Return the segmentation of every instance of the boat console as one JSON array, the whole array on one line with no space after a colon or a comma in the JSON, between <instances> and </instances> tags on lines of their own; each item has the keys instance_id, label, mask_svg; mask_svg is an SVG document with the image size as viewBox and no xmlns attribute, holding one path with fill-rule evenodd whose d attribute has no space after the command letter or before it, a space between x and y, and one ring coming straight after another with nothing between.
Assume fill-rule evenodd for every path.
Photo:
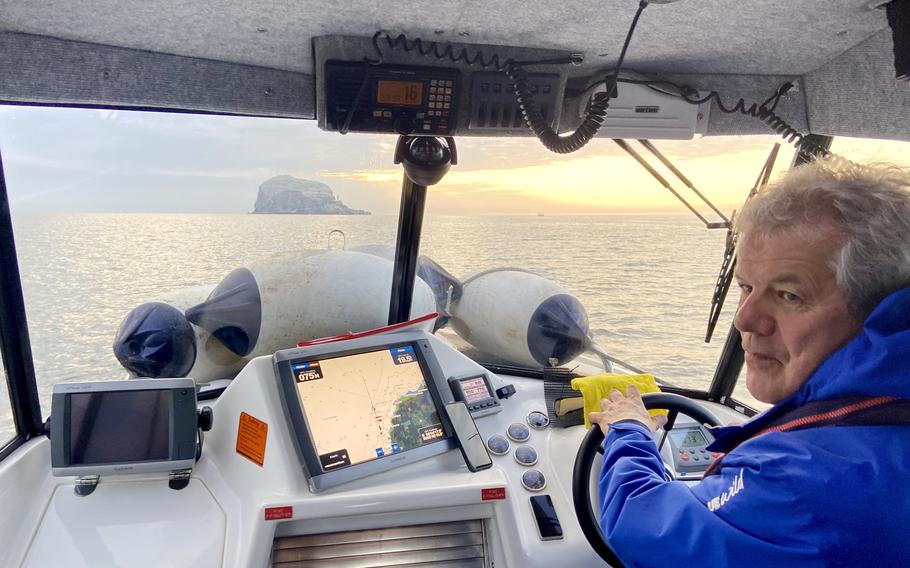
<instances>
[{"instance_id":1,"label":"boat console","mask_svg":"<svg viewBox=\"0 0 910 568\"><path fill-rule=\"evenodd\" d=\"M578 527L572 501L572 470L584 427L553 427L541 380L492 374L436 336L420 331L408 331L288 350L252 360L213 404L214 420L185 489L170 488L165 471L101 476L94 493L82 497L73 492L74 477L51 477L50 443L42 439L29 453L34 473L45 462L47 480L34 496L19 498L43 513L25 523L29 535L18 556L24 566L91 566L128 564L132 566L370 566L374 565L467 566L603 566ZM704 433L680 416L678 428L687 429L684 437L664 445L665 462L686 464L680 473L691 477L695 454L683 462L672 453L696 448ZM705 402L719 416L732 419L732 410ZM489 463L469 467L465 457Z\"/></svg>"}]
</instances>

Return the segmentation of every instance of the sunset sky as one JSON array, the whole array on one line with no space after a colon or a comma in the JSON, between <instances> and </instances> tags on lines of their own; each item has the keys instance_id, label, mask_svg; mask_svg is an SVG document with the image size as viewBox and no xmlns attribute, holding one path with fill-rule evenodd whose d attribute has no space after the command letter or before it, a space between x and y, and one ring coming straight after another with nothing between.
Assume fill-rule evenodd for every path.
<instances>
[{"instance_id":1,"label":"sunset sky","mask_svg":"<svg viewBox=\"0 0 910 568\"><path fill-rule=\"evenodd\" d=\"M111 111L0 106L0 145L13 214L44 212L166 212L245 213L252 210L259 185L272 176L285 174L326 183L349 207L385 214L397 214L402 172L392 161L395 137L357 134L343 135L319 131L313 121L303 121ZM510 139L459 138L459 162L440 184L429 189L428 214L578 214L686 212L678 201L610 140L596 140L577 153L560 156L549 152L534 138ZM725 213L738 207L755 180L776 137L707 137L691 141L657 141L656 145L704 193ZM910 165L910 143L837 139L834 150L856 161L889 160ZM788 168L793 149L784 143L776 170ZM677 178L658 168L677 190L696 201Z\"/></svg>"}]
</instances>

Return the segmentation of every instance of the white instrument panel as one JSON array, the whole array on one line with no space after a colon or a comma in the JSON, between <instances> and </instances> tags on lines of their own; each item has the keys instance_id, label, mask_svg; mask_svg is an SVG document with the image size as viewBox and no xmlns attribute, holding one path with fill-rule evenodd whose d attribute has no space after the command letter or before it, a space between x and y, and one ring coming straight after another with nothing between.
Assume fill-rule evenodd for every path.
<instances>
[{"instance_id":1,"label":"white instrument panel","mask_svg":"<svg viewBox=\"0 0 910 568\"><path fill-rule=\"evenodd\" d=\"M509 425L523 424L528 432L514 427L508 452L493 456L493 468L470 473L458 449L317 493L310 491L282 405L271 357L259 357L248 364L213 404L214 426L206 435L201 461L196 464L189 487L179 491L168 489L166 478L126 476L102 479L96 492L84 498L72 495L72 478L54 479L53 493L43 498L49 505L24 556L28 555L27 565L38 565L53 557L53 565L74 565L97 560L102 565L114 554L144 554L148 558L159 558L161 554L182 551L189 566L218 565L237 568L270 566L274 538L280 537L473 520L483 520L487 566L604 566L579 529L572 504L572 472L577 448L586 431L582 428L529 427L527 417L534 412L546 413L542 380L491 375L493 389L512 383L517 392L501 402L502 411L475 419L483 440L498 434L509 438ZM563 530L562 539L541 540L532 511L530 497L549 494ZM446 376L464 376L484 369L442 341L429 337ZM547 480L544 488L533 492L522 484L522 476L533 468ZM728 418L731 410L711 404L714 413ZM77 529L99 538L84 540L71 533ZM519 454L527 465L518 462L515 448L530 445ZM101 535L117 535L102 539L111 546L99 546ZM55 547L56 542L64 540L73 545ZM81 558L76 563L64 561L66 557Z\"/></svg>"},{"instance_id":2,"label":"white instrument panel","mask_svg":"<svg viewBox=\"0 0 910 568\"><path fill-rule=\"evenodd\" d=\"M520 465L511 454L493 457L493 468L471 474L458 450L318 493L311 493L294 447L292 435L283 413L271 362L267 357L253 360L223 393L214 407L215 425L206 436L203 457L192 474L205 482L228 515L224 566L267 566L273 537L475 519L483 519L487 528L488 560L505 566L604 565L587 544L576 523L571 501L571 474L574 451L584 434L583 428L531 430L527 443L539 452L538 462L533 466L547 478L547 486L540 493L550 493L564 530L564 539L541 542L531 510L530 497L537 494L522 487L521 475L530 468ZM506 434L510 424L518 422L527 425L526 416L533 411L545 411L542 381L514 378L516 394L501 403L504 411L475 420L484 440L496 433ZM262 466L237 451L241 413L253 417L268 427ZM442 341L431 337L436 354L447 377L483 371L481 367ZM494 389L507 384L500 378L492 375ZM554 448L559 457L555 462L550 456Z\"/></svg>"}]
</instances>

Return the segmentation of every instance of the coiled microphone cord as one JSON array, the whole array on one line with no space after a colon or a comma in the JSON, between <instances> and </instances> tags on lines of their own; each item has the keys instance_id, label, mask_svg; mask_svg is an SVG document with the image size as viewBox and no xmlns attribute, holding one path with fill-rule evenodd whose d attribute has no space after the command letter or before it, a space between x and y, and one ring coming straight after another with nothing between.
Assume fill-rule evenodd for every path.
<instances>
[{"instance_id":1,"label":"coiled microphone cord","mask_svg":"<svg viewBox=\"0 0 910 568\"><path fill-rule=\"evenodd\" d=\"M571 135L561 135L552 129L543 116L533 97L525 65L580 63L580 56L572 56L567 59L516 62L512 58L501 62L497 54L488 58L479 50L471 53L464 47L457 54L450 43L442 47L438 42L425 42L419 38L410 40L403 34L393 37L388 33L380 31L373 35L373 47L378 59L367 61L374 66L383 63L383 55L380 43L382 36L390 49L399 48L406 52L416 51L422 56L448 60L453 63L478 64L483 68L493 68L506 74L514 86L518 106L526 123L545 147L555 153L565 154L574 152L585 146L596 134L605 120L610 99L615 95L616 81L632 36L642 12L648 4L647 0L641 0L628 32L614 72L604 80L607 87L605 92L598 93L593 97L580 126Z\"/></svg>"},{"instance_id":2,"label":"coiled microphone cord","mask_svg":"<svg viewBox=\"0 0 910 568\"><path fill-rule=\"evenodd\" d=\"M733 114L739 113L757 118L768 125L771 130L796 147L797 151L825 157L832 155L829 150L812 142L801 133L795 129L782 118L774 112L780 100L794 85L790 82L786 82L779 87L777 91L760 105L754 103L747 109L745 105L745 101L741 98L732 109L725 106L717 92L713 91L701 99L693 98L681 89L680 96L689 103L698 105L713 100L722 113Z\"/></svg>"}]
</instances>

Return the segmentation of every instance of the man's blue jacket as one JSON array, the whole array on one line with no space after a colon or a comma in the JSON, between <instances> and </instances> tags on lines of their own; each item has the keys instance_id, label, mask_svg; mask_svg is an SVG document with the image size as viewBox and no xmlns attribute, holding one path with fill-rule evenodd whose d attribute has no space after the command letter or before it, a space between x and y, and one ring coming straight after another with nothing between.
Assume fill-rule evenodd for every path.
<instances>
[{"instance_id":1,"label":"man's blue jacket","mask_svg":"<svg viewBox=\"0 0 910 568\"><path fill-rule=\"evenodd\" d=\"M604 467L600 478L601 527L615 553L627 566L786 567L910 567L910 426L827 426L761 434L740 444L723 458L719 474L707 477L696 485L664 480L662 462L648 429L635 421L613 424L605 441ZM715 429L714 450L746 428L757 432L775 409L796 408L808 402L852 396L890 396L910 400L910 287L888 296L867 319L860 334L830 356L796 393L744 425Z\"/></svg>"}]
</instances>

